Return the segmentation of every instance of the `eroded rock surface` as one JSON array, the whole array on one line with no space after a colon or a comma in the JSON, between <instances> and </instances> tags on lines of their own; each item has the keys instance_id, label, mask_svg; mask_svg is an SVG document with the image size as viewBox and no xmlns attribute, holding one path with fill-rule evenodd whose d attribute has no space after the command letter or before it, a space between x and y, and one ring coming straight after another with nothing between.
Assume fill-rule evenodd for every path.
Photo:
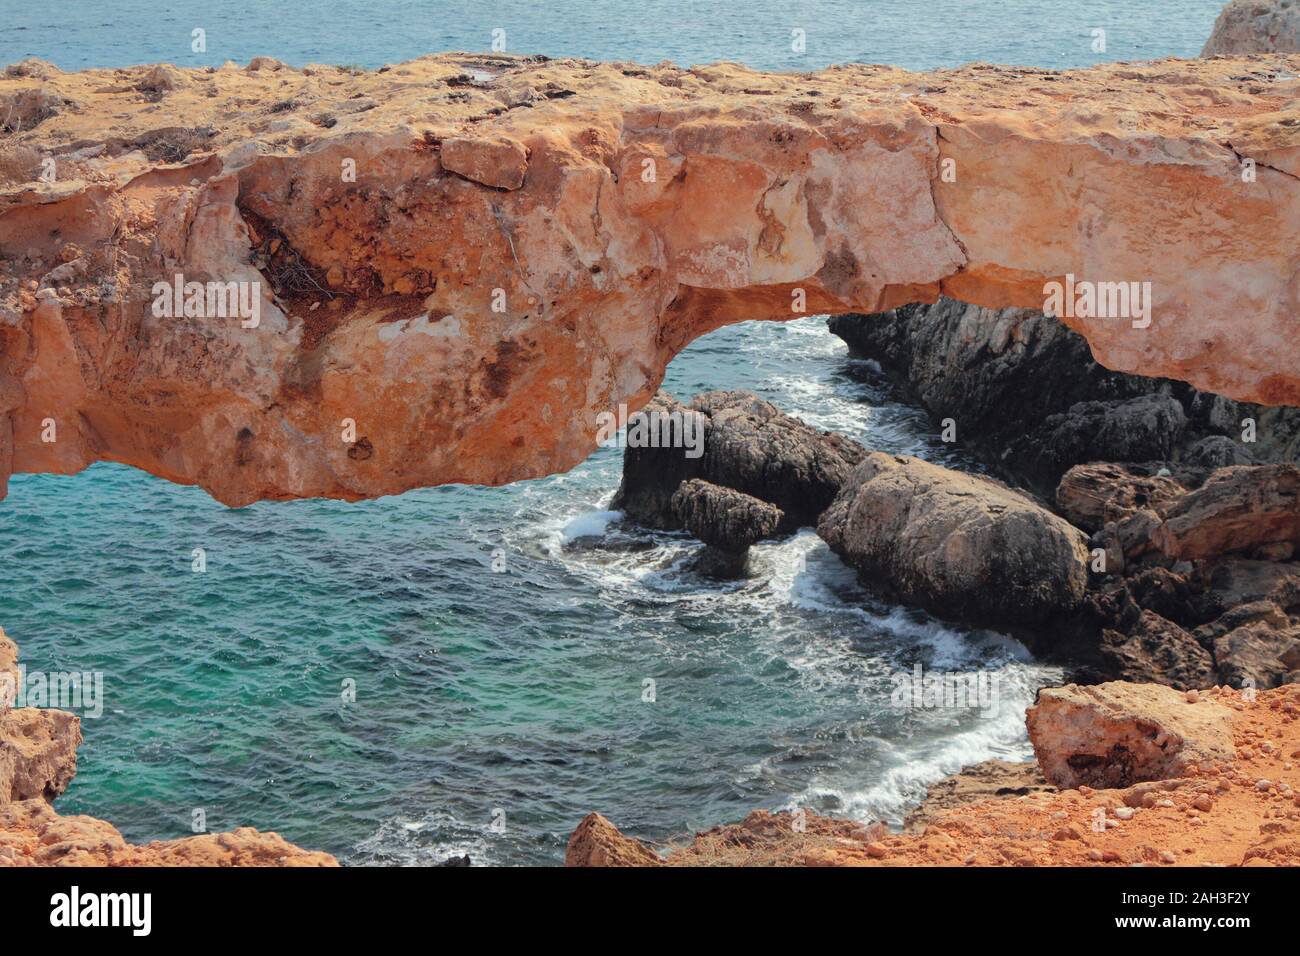
<instances>
[{"instance_id":1,"label":"eroded rock surface","mask_svg":"<svg viewBox=\"0 0 1300 956\"><path fill-rule=\"evenodd\" d=\"M1034 761L1016 762L992 759L962 768L959 772L947 776L928 787L925 800L907 814L904 824L905 832L922 831L926 825L944 812L958 807L993 799L1011 797L1023 797L1032 794L1053 792L1056 788L1047 782Z\"/></svg>"},{"instance_id":2,"label":"eroded rock surface","mask_svg":"<svg viewBox=\"0 0 1300 956\"><path fill-rule=\"evenodd\" d=\"M610 821L598 813L590 813L571 834L565 854L565 867L603 867L656 866L661 865L661 859L650 847L638 840L624 836Z\"/></svg>"},{"instance_id":3,"label":"eroded rock surface","mask_svg":"<svg viewBox=\"0 0 1300 956\"><path fill-rule=\"evenodd\" d=\"M1141 782L1176 778L1198 767L1225 766L1234 759L1231 710L1212 699L1190 700L1187 694L1159 685L1110 682L1092 686L1069 685L1040 691L1037 702L1025 713L1028 730L1041 771L1048 782L1062 788L1123 788Z\"/></svg>"},{"instance_id":4,"label":"eroded rock surface","mask_svg":"<svg viewBox=\"0 0 1300 956\"><path fill-rule=\"evenodd\" d=\"M138 845L129 844L108 822L87 816L62 816L43 800L26 800L0 805L0 866L200 866L211 867L248 866L337 867L336 859L325 853L301 850L275 833L247 828Z\"/></svg>"},{"instance_id":5,"label":"eroded rock surface","mask_svg":"<svg viewBox=\"0 0 1300 956\"><path fill-rule=\"evenodd\" d=\"M625 451L622 482L611 506L624 511L629 519L650 527L674 529L685 527L683 516L672 502L682 482L697 478L773 505L781 513L775 531L784 533L815 524L867 450L857 443L836 433L819 431L751 393L742 391L717 391L698 394L687 407L662 393L643 410L653 430L659 421L693 415L700 423L698 455L683 447L630 447Z\"/></svg>"},{"instance_id":6,"label":"eroded rock surface","mask_svg":"<svg viewBox=\"0 0 1300 956\"><path fill-rule=\"evenodd\" d=\"M1210 37L1203 49L1201 56L1285 53L1300 52L1300 5L1294 0L1231 0L1219 14Z\"/></svg>"},{"instance_id":7,"label":"eroded rock surface","mask_svg":"<svg viewBox=\"0 0 1300 956\"><path fill-rule=\"evenodd\" d=\"M725 578L739 576L745 569L749 547L758 541L775 533L784 516L782 511L773 505L738 491L698 479L692 479L682 483L672 497L673 510L686 529L708 546L696 563L699 569L712 576Z\"/></svg>"},{"instance_id":8,"label":"eroded rock surface","mask_svg":"<svg viewBox=\"0 0 1300 956\"><path fill-rule=\"evenodd\" d=\"M327 67L291 68L267 59L203 71L152 66L67 73L35 60L9 66L0 83L0 392L0 483L12 472L74 472L97 460L119 461L205 488L226 504L294 497L362 498L447 482L503 483L571 468L595 447L599 414L650 400L670 359L695 337L729 322L827 312L877 312L942 294L990 308L1041 308L1049 279L1152 283L1152 322L1067 318L1106 368L1188 380L1206 390L1265 403L1300 402L1300 338L1292 334L1300 250L1300 59L1215 59L1108 65L1067 73L981 64L923 74L856 64L810 74L770 75L727 63L697 68L442 54L372 72ZM166 317L155 285L183 281L239 284L256 297L257 317ZM1257 177L1245 182L1240 157L1255 159Z\"/></svg>"},{"instance_id":9,"label":"eroded rock surface","mask_svg":"<svg viewBox=\"0 0 1300 956\"><path fill-rule=\"evenodd\" d=\"M946 469L914 458L871 452L851 474L837 498L821 517L817 532L845 562L856 569L864 583L948 618L989 627L1033 627L1078 607L1084 596L1087 580L1085 538L1081 532L1025 496L993 480Z\"/></svg>"},{"instance_id":10,"label":"eroded rock surface","mask_svg":"<svg viewBox=\"0 0 1300 956\"><path fill-rule=\"evenodd\" d=\"M1212 470L1222 466L1292 460L1300 454L1300 410L1238 402L1170 380L1111 371L1097 363L1086 340L1057 319L1033 309L988 309L944 298L933 304L915 304L878 315L833 316L828 325L857 355L874 359L938 420L952 419L959 444L977 454L1004 479L1049 494L1072 467L1100 462L1144 466L1147 473L1169 464L1183 483L1195 487Z\"/></svg>"},{"instance_id":11,"label":"eroded rock surface","mask_svg":"<svg viewBox=\"0 0 1300 956\"><path fill-rule=\"evenodd\" d=\"M0 713L0 803L38 798L50 801L65 791L76 772L76 750L82 739L78 718L68 712L30 708L18 708Z\"/></svg>"}]
</instances>

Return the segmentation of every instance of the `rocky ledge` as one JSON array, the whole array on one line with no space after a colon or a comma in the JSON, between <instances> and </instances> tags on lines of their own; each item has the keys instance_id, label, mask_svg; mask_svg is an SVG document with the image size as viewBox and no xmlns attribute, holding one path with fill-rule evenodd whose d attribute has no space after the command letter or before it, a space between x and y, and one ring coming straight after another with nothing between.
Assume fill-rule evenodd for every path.
<instances>
[{"instance_id":1,"label":"rocky ledge","mask_svg":"<svg viewBox=\"0 0 1300 956\"><path fill-rule=\"evenodd\" d=\"M1151 865L1300 866L1300 686L1244 695L1229 688L1183 693L1152 685L1111 683L1089 688L1070 686L1043 692L1027 720L1041 775L1030 765L980 765L931 787L931 799L912 816L907 833L890 833L884 825L831 819L807 812L753 812L741 823L716 827L669 846L656 847L626 836L600 814L589 815L573 833L566 857L567 866L1050 866Z\"/></svg>"},{"instance_id":2,"label":"rocky ledge","mask_svg":"<svg viewBox=\"0 0 1300 956\"><path fill-rule=\"evenodd\" d=\"M848 65L808 74L767 74L726 63L696 68L445 53L373 71L323 66L294 69L267 58L200 71L161 65L67 73L29 59L0 77L0 491L11 472L74 472L99 459L124 462L176 481L200 484L226 504L312 495L356 499L448 482L503 483L570 468L595 447L601 415L650 400L670 359L696 336L733 321L887 309L944 295L983 306L1041 308L1047 282L1150 283L1149 316L1066 317L1105 367L1177 379L1244 401L1300 402L1300 337L1293 335L1300 249L1300 56L1109 64L1071 73L983 64L919 74L885 66Z\"/></svg>"},{"instance_id":3,"label":"rocky ledge","mask_svg":"<svg viewBox=\"0 0 1300 956\"><path fill-rule=\"evenodd\" d=\"M138 845L129 844L110 823L87 816L67 816L57 813L49 804L69 786L76 772L76 751L82 739L80 720L68 712L30 708L12 708L5 692L17 686L17 647L0 629L0 866L338 866L330 854L299 849L275 833L247 828Z\"/></svg>"}]
</instances>

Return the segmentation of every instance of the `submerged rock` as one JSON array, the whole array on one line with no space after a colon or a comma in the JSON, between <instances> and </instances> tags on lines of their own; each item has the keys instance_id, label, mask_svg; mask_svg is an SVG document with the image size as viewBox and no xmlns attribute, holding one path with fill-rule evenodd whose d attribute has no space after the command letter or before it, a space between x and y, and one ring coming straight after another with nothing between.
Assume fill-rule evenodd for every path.
<instances>
[{"instance_id":1,"label":"submerged rock","mask_svg":"<svg viewBox=\"0 0 1300 956\"><path fill-rule=\"evenodd\" d=\"M1023 495L993 480L953 471L912 458L872 452L857 467L818 525L818 534L856 571L863 582L944 617L989 627L1034 627L1077 607L1083 599L1087 580L1084 534Z\"/></svg>"}]
</instances>

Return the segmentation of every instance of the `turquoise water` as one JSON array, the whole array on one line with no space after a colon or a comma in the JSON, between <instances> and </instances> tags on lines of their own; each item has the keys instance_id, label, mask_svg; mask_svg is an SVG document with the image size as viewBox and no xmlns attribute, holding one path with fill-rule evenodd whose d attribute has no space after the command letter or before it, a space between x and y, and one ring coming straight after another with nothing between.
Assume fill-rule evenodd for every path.
<instances>
[{"instance_id":1,"label":"turquoise water","mask_svg":"<svg viewBox=\"0 0 1300 956\"><path fill-rule=\"evenodd\" d=\"M455 0L325 0L307 5L274 0L169 0L82 0L54 3L0 0L0 64L34 54L69 69L164 61L201 67L266 54L297 65L319 62L373 67L444 50L489 50L495 29L505 30L506 52L657 62L666 58L684 66L727 59L763 69L807 70L838 62L858 61L927 69L977 60L1058 68L1085 66L1102 61L1197 55L1209 34L1222 0L714 0ZM206 30L207 52L192 53L191 34L196 27ZM1106 30L1106 52L1094 53L1092 29ZM805 53L793 52L791 30L805 30Z\"/></svg>"},{"instance_id":2,"label":"turquoise water","mask_svg":"<svg viewBox=\"0 0 1300 956\"><path fill-rule=\"evenodd\" d=\"M225 509L197 489L177 487L118 465L97 465L74 477L16 475L0 508L0 623L19 643L30 669L104 672L104 716L86 720L78 776L57 807L107 818L134 841L188 835L194 809L203 809L210 830L251 824L359 864L429 863L466 851L479 863L558 863L570 829L592 809L645 838L664 839L768 807L803 805L823 812L897 820L935 778L981 758L1027 756L1022 710L1036 687L1059 676L1001 636L943 626L923 614L872 600L811 532L755 548L753 577L739 584L706 583L683 569L697 542L623 527L605 509L619 479L620 452L610 447L567 474L497 489L446 487L356 504L308 501ZM505 25L514 51L689 62L726 58L782 69L855 58L923 67L982 58L1049 66L1198 51L1220 4L1009 2L802 4L571 3L470 5L330 2L310 19L268 14L272 3L172 3L161 17L139 2L43 7L0 2L0 63L35 54L69 68L185 58L174 31L207 22L210 62L268 53L287 60L378 64L445 48L485 49L492 26ZM709 388L747 387L818 426L842 431L873 447L972 468L958 451L936 440L923 413L900 402L872 364L852 360L818 317L780 325L757 323L718 330L674 360L665 387L681 398ZM941 669L987 668L1002 678L999 715L893 710L890 674L918 662ZM788 24L809 29L808 62L788 56ZM1090 27L1110 29L1105 58L1090 52ZM192 549L206 550L207 571L192 571ZM356 701L343 701L344 682L355 681Z\"/></svg>"}]
</instances>

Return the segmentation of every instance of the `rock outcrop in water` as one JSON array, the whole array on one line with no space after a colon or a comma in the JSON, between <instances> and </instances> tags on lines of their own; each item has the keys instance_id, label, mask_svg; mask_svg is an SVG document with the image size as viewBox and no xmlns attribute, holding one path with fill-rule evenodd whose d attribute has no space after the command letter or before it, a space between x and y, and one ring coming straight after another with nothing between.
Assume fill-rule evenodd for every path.
<instances>
[{"instance_id":1,"label":"rock outcrop in water","mask_svg":"<svg viewBox=\"0 0 1300 956\"><path fill-rule=\"evenodd\" d=\"M872 452L858 465L818 524L818 534L870 585L945 617L988 627L1032 628L1073 610L1082 602L1086 589L1088 554L1083 533L1020 493L990 479L949 470L914 458Z\"/></svg>"},{"instance_id":2,"label":"rock outcrop in water","mask_svg":"<svg viewBox=\"0 0 1300 956\"><path fill-rule=\"evenodd\" d=\"M912 305L879 315L833 316L828 327L858 355L873 359L904 384L935 420L952 419L957 443L977 454L1004 478L1049 494L1072 466L1097 462L1181 466L1191 481L1198 484L1216 466L1294 459L1300 455L1300 410L1288 407L1268 408L1201 392L1182 383L1109 371L1095 361L1084 338L1041 311L1025 309L991 310L944 298L932 305Z\"/></svg>"},{"instance_id":3,"label":"rock outcrop in water","mask_svg":"<svg viewBox=\"0 0 1300 956\"><path fill-rule=\"evenodd\" d=\"M248 828L139 845L129 844L111 824L88 816L63 816L50 807L50 802L65 791L76 773L76 750L82 740L79 718L65 711L13 707L0 698L0 866L338 866L337 861L328 854L300 849L275 834ZM0 691L17 687L17 648L0 629Z\"/></svg>"},{"instance_id":4,"label":"rock outcrop in water","mask_svg":"<svg viewBox=\"0 0 1300 956\"><path fill-rule=\"evenodd\" d=\"M1043 306L1046 282L1150 283L1150 317L1067 317L1105 367L1179 379L1243 401L1300 402L1300 338L1291 334L1300 260L1300 58L1115 63L1067 73L981 64L926 73L855 64L807 74L765 74L728 63L698 68L443 54L371 72L330 67L292 68L270 61L197 70L158 66L65 73L37 60L9 66L0 81L0 489L11 472L74 472L99 459L124 462L176 481L197 483L228 504L310 495L354 499L447 482L503 483L570 468L595 447L599 416L652 398L668 361L695 337L732 321L879 310L945 295L991 308Z\"/></svg>"},{"instance_id":5,"label":"rock outcrop in water","mask_svg":"<svg viewBox=\"0 0 1300 956\"><path fill-rule=\"evenodd\" d=\"M936 418L953 417L959 441L1009 480L1051 495L1060 514L1091 535L1087 594L1075 614L1067 605L1053 623L1026 637L1036 650L1073 665L1079 679L1153 681L1184 690L1224 683L1268 688L1300 677L1300 603L1287 594L1276 600L1248 589L1240 595L1223 590L1215 581L1253 578L1231 571L1243 562L1272 562L1272 575L1289 581L1300 568L1290 562L1300 544L1300 473L1290 461L1300 453L1300 410L1242 404L1177 383L1109 372L1092 360L1085 341L1053 318L1031 310L990 310L945 300L881 315L835 317L830 326L856 353L881 361ZM942 615L963 620L960 605L929 604Z\"/></svg>"},{"instance_id":6,"label":"rock outcrop in water","mask_svg":"<svg viewBox=\"0 0 1300 956\"><path fill-rule=\"evenodd\" d=\"M688 526L674 499L682 483L696 478L772 505L780 513L775 527L768 530L766 518L748 524L761 534L745 536L759 538L816 524L852 470L867 452L861 445L839 434L819 431L751 393L742 391L717 391L698 394L686 407L662 393L643 411L655 431L655 422L694 414L700 423L698 456L683 447L628 447L624 457L622 482L611 505L632 520L648 527L676 530Z\"/></svg>"},{"instance_id":7,"label":"rock outcrop in water","mask_svg":"<svg viewBox=\"0 0 1300 956\"><path fill-rule=\"evenodd\" d=\"M673 510L685 529L708 546L696 563L697 568L710 576L722 578L738 577L744 573L749 548L758 541L774 534L785 516L779 508L744 493L697 479L692 479L682 483L672 497Z\"/></svg>"},{"instance_id":8,"label":"rock outcrop in water","mask_svg":"<svg viewBox=\"0 0 1300 956\"><path fill-rule=\"evenodd\" d=\"M1231 0L1219 14L1210 37L1202 50L1202 56L1227 55L1293 53L1300 52L1300 5L1294 0Z\"/></svg>"},{"instance_id":9,"label":"rock outcrop in water","mask_svg":"<svg viewBox=\"0 0 1300 956\"><path fill-rule=\"evenodd\" d=\"M1300 685L1265 691L1250 699L1230 689L1204 691L1193 698L1162 687L1107 685L1103 688L1066 688L1041 694L1034 741L1039 761L1050 778L1059 772L1063 790L1046 786L1024 767L970 768L971 782L935 789L940 800L962 788L992 787L983 799L957 799L928 807L907 833L891 834L882 827L806 813L754 811L742 822L703 831L660 857L600 817L602 839L608 847L639 847L639 852L605 854L601 865L820 866L1171 866L1175 865L1296 866L1300 857ZM572 854L566 865L593 865L592 854ZM1075 782L1079 774L1097 783Z\"/></svg>"}]
</instances>

